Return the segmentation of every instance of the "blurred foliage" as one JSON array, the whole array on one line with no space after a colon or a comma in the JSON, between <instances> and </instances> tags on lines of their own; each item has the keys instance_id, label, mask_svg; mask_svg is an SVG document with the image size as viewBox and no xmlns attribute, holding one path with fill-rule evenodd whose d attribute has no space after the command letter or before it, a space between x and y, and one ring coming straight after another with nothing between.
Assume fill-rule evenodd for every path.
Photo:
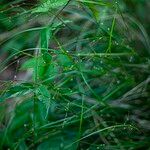
<instances>
[{"instance_id":1,"label":"blurred foliage","mask_svg":"<svg viewBox=\"0 0 150 150\"><path fill-rule=\"evenodd\" d=\"M39 1L15 0L16 1L1 0L0 5L0 83L0 149L24 150L28 149L47 150L58 150L65 149L72 150L76 149L103 150L133 150L148 149L150 141L150 111L150 72L150 57L149 29L150 22L148 14L150 5L149 0L120 0L116 1L92 0L44 0Z\"/></svg>"}]
</instances>

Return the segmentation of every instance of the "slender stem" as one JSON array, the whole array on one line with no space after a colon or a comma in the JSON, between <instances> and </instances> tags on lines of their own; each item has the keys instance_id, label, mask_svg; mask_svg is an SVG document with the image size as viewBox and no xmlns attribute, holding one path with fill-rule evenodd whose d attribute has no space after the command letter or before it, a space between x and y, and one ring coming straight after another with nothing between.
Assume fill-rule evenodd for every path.
<instances>
[{"instance_id":1,"label":"slender stem","mask_svg":"<svg viewBox=\"0 0 150 150\"><path fill-rule=\"evenodd\" d=\"M33 108L33 144L35 148L36 134L36 120L37 106L37 98L35 93L34 91L34 95ZM38 59L39 51L38 49L35 57L36 57L35 65L34 76L35 90L36 92L37 87L38 83L37 85L38 81Z\"/></svg>"}]
</instances>

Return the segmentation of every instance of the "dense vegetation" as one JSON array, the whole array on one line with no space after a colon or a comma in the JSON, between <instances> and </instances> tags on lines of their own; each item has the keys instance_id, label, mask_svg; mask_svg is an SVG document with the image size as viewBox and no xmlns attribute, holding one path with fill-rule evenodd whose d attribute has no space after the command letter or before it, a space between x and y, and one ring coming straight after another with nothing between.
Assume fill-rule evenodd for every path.
<instances>
[{"instance_id":1,"label":"dense vegetation","mask_svg":"<svg viewBox=\"0 0 150 150\"><path fill-rule=\"evenodd\" d=\"M23 150L29 149L46 150L83 150L93 150L97 149L104 150L146 150L150 148L150 56L150 46L148 33L150 33L150 21L149 14L150 4L149 0L64 0L1 0L0 3L0 103L0 149Z\"/></svg>"}]
</instances>

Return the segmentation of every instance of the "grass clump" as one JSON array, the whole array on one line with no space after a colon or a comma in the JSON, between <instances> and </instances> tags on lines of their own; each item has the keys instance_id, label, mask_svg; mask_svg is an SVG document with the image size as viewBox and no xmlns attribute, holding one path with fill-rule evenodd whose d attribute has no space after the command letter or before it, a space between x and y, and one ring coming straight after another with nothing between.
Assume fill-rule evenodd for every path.
<instances>
[{"instance_id":1,"label":"grass clump","mask_svg":"<svg viewBox=\"0 0 150 150\"><path fill-rule=\"evenodd\" d=\"M0 111L1 115L0 120L0 149L22 149L53 150L66 149L70 150L79 149L86 149L93 150L98 149L123 150L127 149L132 150L145 149L149 149L149 85L150 79L148 70L150 66L149 53L149 42L147 22L140 15L136 17L132 15L132 11L128 13L132 4L136 7L132 10L138 12L138 7L142 8L148 4L148 1L141 1L137 2L133 1L116 1L84 0L69 1L65 0L58 1L54 0L40 1L34 4L24 1L17 1L1 2L0 11L1 32L0 37L1 60L0 71L1 72Z\"/></svg>"}]
</instances>

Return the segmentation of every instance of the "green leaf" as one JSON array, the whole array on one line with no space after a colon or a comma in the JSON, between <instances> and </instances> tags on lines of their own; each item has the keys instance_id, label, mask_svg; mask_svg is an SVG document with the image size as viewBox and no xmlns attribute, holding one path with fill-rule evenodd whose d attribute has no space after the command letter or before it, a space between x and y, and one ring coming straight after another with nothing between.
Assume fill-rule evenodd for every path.
<instances>
[{"instance_id":1,"label":"green leaf","mask_svg":"<svg viewBox=\"0 0 150 150\"><path fill-rule=\"evenodd\" d=\"M58 58L57 58L60 65L62 65L64 67L70 67L72 64L72 62L66 54L58 54Z\"/></svg>"},{"instance_id":2,"label":"green leaf","mask_svg":"<svg viewBox=\"0 0 150 150\"><path fill-rule=\"evenodd\" d=\"M21 84L20 84L12 86L6 90L3 94L0 95L0 102L6 100L10 98L19 97L24 95L29 92L33 89L33 86L29 83L23 83Z\"/></svg>"},{"instance_id":3,"label":"green leaf","mask_svg":"<svg viewBox=\"0 0 150 150\"><path fill-rule=\"evenodd\" d=\"M44 61L42 56L38 56L40 57L35 57L28 60L22 65L20 69L23 70L32 69L33 71L33 77L34 79L36 75L38 79L39 78L42 78L44 72L44 68L46 65L45 61Z\"/></svg>"},{"instance_id":4,"label":"green leaf","mask_svg":"<svg viewBox=\"0 0 150 150\"><path fill-rule=\"evenodd\" d=\"M25 70L30 69L35 67L35 64L37 60L36 59L38 58L33 57L35 58L32 58L28 60L24 63L23 64L20 69L23 70ZM39 56L38 61L39 66L44 66L44 61L42 57L40 57Z\"/></svg>"},{"instance_id":5,"label":"green leaf","mask_svg":"<svg viewBox=\"0 0 150 150\"><path fill-rule=\"evenodd\" d=\"M52 28L51 27L47 27L42 30L41 31L41 49L44 48L44 50L41 52L45 52L45 49L49 49L48 48L49 40L51 38L52 34Z\"/></svg>"},{"instance_id":6,"label":"green leaf","mask_svg":"<svg viewBox=\"0 0 150 150\"><path fill-rule=\"evenodd\" d=\"M51 95L47 87L48 86L42 85L38 87L36 93L39 100L40 101L45 105L47 112L45 118L47 117L48 113L49 110L52 103L51 96Z\"/></svg>"},{"instance_id":7,"label":"green leaf","mask_svg":"<svg viewBox=\"0 0 150 150\"><path fill-rule=\"evenodd\" d=\"M42 13L51 11L51 10L60 8L62 6L67 4L68 0L58 0L60 1L56 0L45 0L43 3L42 1L39 7L38 5L38 7L34 9L32 13Z\"/></svg>"}]
</instances>

